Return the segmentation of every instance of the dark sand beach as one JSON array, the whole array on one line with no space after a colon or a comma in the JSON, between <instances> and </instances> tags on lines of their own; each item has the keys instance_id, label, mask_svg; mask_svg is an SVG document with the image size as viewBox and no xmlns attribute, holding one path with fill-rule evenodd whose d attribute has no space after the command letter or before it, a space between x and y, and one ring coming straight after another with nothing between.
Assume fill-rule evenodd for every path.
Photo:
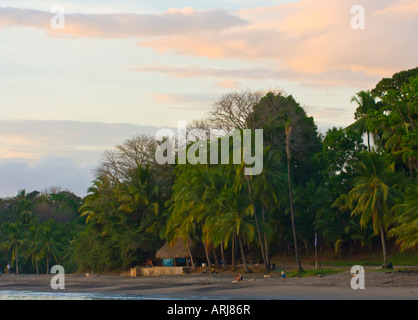
<instances>
[{"instance_id":1,"label":"dark sand beach","mask_svg":"<svg viewBox=\"0 0 418 320\"><path fill-rule=\"evenodd\" d=\"M254 274L244 275L244 281L237 283L233 283L233 274L189 274L174 276L144 277L134 277L118 275L105 275L65 274L65 289L52 290L50 284L53 275L25 275L3 274L0 278L0 291L20 292L25 291L43 292L52 294L61 293L74 293L119 295L151 299L287 299L302 299L306 300L315 299L323 300L358 299L403 299L418 299L418 269L408 271L378 272L365 272L365 290L353 290L350 285L351 278L348 271L321 277L288 278L283 283L278 274L266 279L263 274Z\"/></svg>"}]
</instances>

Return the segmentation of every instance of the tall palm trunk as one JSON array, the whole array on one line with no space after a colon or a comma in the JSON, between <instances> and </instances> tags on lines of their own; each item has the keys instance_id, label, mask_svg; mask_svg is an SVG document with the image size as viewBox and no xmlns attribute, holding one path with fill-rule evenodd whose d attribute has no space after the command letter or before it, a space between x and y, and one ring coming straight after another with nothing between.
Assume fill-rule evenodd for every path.
<instances>
[{"instance_id":1,"label":"tall palm trunk","mask_svg":"<svg viewBox=\"0 0 418 320\"><path fill-rule=\"evenodd\" d=\"M18 258L18 248L16 244L16 250L15 248L16 252L16 274L19 274Z\"/></svg>"},{"instance_id":2,"label":"tall palm trunk","mask_svg":"<svg viewBox=\"0 0 418 320\"><path fill-rule=\"evenodd\" d=\"M46 274L49 274L49 255L47 252L47 257L46 255L47 259L46 261L47 267Z\"/></svg>"},{"instance_id":3,"label":"tall palm trunk","mask_svg":"<svg viewBox=\"0 0 418 320\"><path fill-rule=\"evenodd\" d=\"M383 226L383 224L381 224L380 229L382 245L383 254L384 262L384 268L387 268L387 252L385 236L385 232Z\"/></svg>"},{"instance_id":4,"label":"tall palm trunk","mask_svg":"<svg viewBox=\"0 0 418 320\"><path fill-rule=\"evenodd\" d=\"M224 253L223 240L221 242L221 251L222 265L223 269L226 269L227 265L227 261L226 261Z\"/></svg>"},{"instance_id":5,"label":"tall palm trunk","mask_svg":"<svg viewBox=\"0 0 418 320\"><path fill-rule=\"evenodd\" d=\"M249 193L252 203L254 211L254 217L257 231L259 242L261 252L266 271L268 270L268 267L263 245L261 235L260 229L258 221L257 212L254 200L252 194L251 187L250 183L249 176L246 176L249 192Z\"/></svg>"},{"instance_id":6,"label":"tall palm trunk","mask_svg":"<svg viewBox=\"0 0 418 320\"><path fill-rule=\"evenodd\" d=\"M193 272L195 269L195 265L193 259L193 258L190 247L189 243L187 241L187 246L188 252L190 259L192 267Z\"/></svg>"},{"instance_id":7,"label":"tall palm trunk","mask_svg":"<svg viewBox=\"0 0 418 320\"><path fill-rule=\"evenodd\" d=\"M247 265L245 256L243 247L241 238L238 235L238 240L240 248L242 260L243 260L244 272L247 273L251 272Z\"/></svg>"},{"instance_id":8,"label":"tall palm trunk","mask_svg":"<svg viewBox=\"0 0 418 320\"><path fill-rule=\"evenodd\" d=\"M298 268L298 272L303 272L303 268L302 268L299 256L297 238L296 233L295 222L293 206L293 202L292 187L291 183L290 160L290 156L291 158L290 149L290 139L292 127L292 125L288 123L285 130L286 136L286 149L287 159L288 177L289 195L290 205L291 217L292 225L293 239L294 237L295 255L296 261Z\"/></svg>"},{"instance_id":9,"label":"tall palm trunk","mask_svg":"<svg viewBox=\"0 0 418 320\"><path fill-rule=\"evenodd\" d=\"M265 252L265 253L267 265L269 268L270 270L270 262L269 257L268 242L267 235L264 231L264 240L265 248L264 246ZM265 207L266 206L262 205L262 219L265 224Z\"/></svg>"},{"instance_id":10,"label":"tall palm trunk","mask_svg":"<svg viewBox=\"0 0 418 320\"><path fill-rule=\"evenodd\" d=\"M235 271L235 232L232 239L232 255L231 260L232 270Z\"/></svg>"},{"instance_id":11,"label":"tall palm trunk","mask_svg":"<svg viewBox=\"0 0 418 320\"><path fill-rule=\"evenodd\" d=\"M206 241L203 241L205 252L209 268L211 268L212 264L211 266L211 263L208 250Z\"/></svg>"},{"instance_id":12,"label":"tall palm trunk","mask_svg":"<svg viewBox=\"0 0 418 320\"><path fill-rule=\"evenodd\" d=\"M216 249L215 246L212 246L212 250L215 262L215 265L218 266L219 266L219 264L216 253Z\"/></svg>"}]
</instances>

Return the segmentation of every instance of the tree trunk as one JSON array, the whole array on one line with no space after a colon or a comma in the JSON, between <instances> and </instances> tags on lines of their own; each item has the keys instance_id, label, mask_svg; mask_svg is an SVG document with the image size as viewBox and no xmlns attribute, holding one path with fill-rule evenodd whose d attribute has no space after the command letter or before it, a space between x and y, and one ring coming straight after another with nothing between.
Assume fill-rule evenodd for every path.
<instances>
[{"instance_id":1,"label":"tree trunk","mask_svg":"<svg viewBox=\"0 0 418 320\"><path fill-rule=\"evenodd\" d=\"M270 270L270 262L269 257L268 242L267 235L264 231L264 238L265 248L264 246L265 252L267 265L269 268ZM262 206L262 217L264 223L265 221L265 208L263 204Z\"/></svg>"},{"instance_id":2,"label":"tree trunk","mask_svg":"<svg viewBox=\"0 0 418 320\"><path fill-rule=\"evenodd\" d=\"M295 221L293 207L293 202L292 187L291 182L290 161L290 139L292 127L292 125L291 124L286 126L286 131L285 129L286 137L286 148L287 158L288 178L289 192L290 208L292 225L293 239L294 237L295 255L296 261L298 268L298 273L303 272L303 269L301 265L299 256L297 239L295 225Z\"/></svg>"},{"instance_id":3,"label":"tree trunk","mask_svg":"<svg viewBox=\"0 0 418 320\"><path fill-rule=\"evenodd\" d=\"M387 268L387 251L385 237L385 232L383 226L383 224L381 224L380 229L382 245L383 252L384 264L384 268Z\"/></svg>"},{"instance_id":4,"label":"tree trunk","mask_svg":"<svg viewBox=\"0 0 418 320\"><path fill-rule=\"evenodd\" d=\"M252 194L249 177L250 176L246 176L249 192L250 197L253 205L255 222L258 236L260 248L262 255L265 268L267 272L268 268L266 257L264 250L260 229L258 221L257 212L254 200Z\"/></svg>"},{"instance_id":5,"label":"tree trunk","mask_svg":"<svg viewBox=\"0 0 418 320\"><path fill-rule=\"evenodd\" d=\"M238 240L241 252L242 259L243 261L244 271L245 273L249 273L251 272L247 265L245 256L243 247L242 242L240 237L238 235Z\"/></svg>"},{"instance_id":6,"label":"tree trunk","mask_svg":"<svg viewBox=\"0 0 418 320\"><path fill-rule=\"evenodd\" d=\"M187 247L190 258L191 263L192 267L192 271L196 270L195 269L195 266L192 255L189 243L187 241Z\"/></svg>"},{"instance_id":7,"label":"tree trunk","mask_svg":"<svg viewBox=\"0 0 418 320\"><path fill-rule=\"evenodd\" d=\"M219 266L219 263L217 258L216 251L215 247L213 245L213 251L212 249L215 262L215 265L218 266Z\"/></svg>"},{"instance_id":8,"label":"tree trunk","mask_svg":"<svg viewBox=\"0 0 418 320\"><path fill-rule=\"evenodd\" d=\"M231 260L232 270L235 271L235 232L232 239L232 255Z\"/></svg>"},{"instance_id":9,"label":"tree trunk","mask_svg":"<svg viewBox=\"0 0 418 320\"><path fill-rule=\"evenodd\" d=\"M205 252L207 260L208 266L210 269L212 265L211 264L211 263L208 250L206 241L203 241Z\"/></svg>"},{"instance_id":10,"label":"tree trunk","mask_svg":"<svg viewBox=\"0 0 418 320\"><path fill-rule=\"evenodd\" d=\"M38 262L36 259L36 267L37 275L39 275L39 269Z\"/></svg>"},{"instance_id":11,"label":"tree trunk","mask_svg":"<svg viewBox=\"0 0 418 320\"><path fill-rule=\"evenodd\" d=\"M371 133L367 132L368 146L368 151L370 152L371 151L370 144L370 134Z\"/></svg>"},{"instance_id":12,"label":"tree trunk","mask_svg":"<svg viewBox=\"0 0 418 320\"><path fill-rule=\"evenodd\" d=\"M224 253L223 240L221 242L221 251L222 265L223 269L226 269L227 265L227 261L226 261Z\"/></svg>"},{"instance_id":13,"label":"tree trunk","mask_svg":"<svg viewBox=\"0 0 418 320\"><path fill-rule=\"evenodd\" d=\"M49 274L49 254L47 254L47 258L46 263L47 261L47 267L46 274Z\"/></svg>"},{"instance_id":14,"label":"tree trunk","mask_svg":"<svg viewBox=\"0 0 418 320\"><path fill-rule=\"evenodd\" d=\"M16 245L16 274L19 274L18 259L18 248Z\"/></svg>"}]
</instances>

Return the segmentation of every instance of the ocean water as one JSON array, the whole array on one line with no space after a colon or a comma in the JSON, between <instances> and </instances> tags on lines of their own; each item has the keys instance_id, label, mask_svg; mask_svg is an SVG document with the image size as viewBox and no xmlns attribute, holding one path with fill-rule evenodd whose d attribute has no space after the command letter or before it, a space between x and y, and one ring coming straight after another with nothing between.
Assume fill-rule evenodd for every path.
<instances>
[{"instance_id":1,"label":"ocean water","mask_svg":"<svg viewBox=\"0 0 418 320\"><path fill-rule=\"evenodd\" d=\"M7 290L0 290L0 300L144 300L148 298L140 296L134 296L115 294L108 294L88 293L66 292L43 292L29 291Z\"/></svg>"},{"instance_id":2,"label":"ocean water","mask_svg":"<svg viewBox=\"0 0 418 320\"><path fill-rule=\"evenodd\" d=\"M177 296L175 295L171 296L165 295L134 295L112 294L89 293L67 292L46 292L11 290L0 290L0 300L220 300L218 299L227 300L236 300L233 298L215 296L193 296L181 295Z\"/></svg>"}]
</instances>

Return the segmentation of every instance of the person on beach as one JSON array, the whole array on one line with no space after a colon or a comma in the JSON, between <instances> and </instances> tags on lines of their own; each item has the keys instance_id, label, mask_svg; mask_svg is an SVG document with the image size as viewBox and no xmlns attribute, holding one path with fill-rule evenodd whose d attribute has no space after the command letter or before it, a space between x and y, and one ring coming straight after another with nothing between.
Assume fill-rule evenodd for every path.
<instances>
[{"instance_id":1,"label":"person on beach","mask_svg":"<svg viewBox=\"0 0 418 320\"><path fill-rule=\"evenodd\" d=\"M237 274L237 276L235 278L235 282L239 282L243 280L243 276L241 274Z\"/></svg>"},{"instance_id":2,"label":"person on beach","mask_svg":"<svg viewBox=\"0 0 418 320\"><path fill-rule=\"evenodd\" d=\"M281 282L284 282L286 278L286 275L284 269L281 274Z\"/></svg>"}]
</instances>

